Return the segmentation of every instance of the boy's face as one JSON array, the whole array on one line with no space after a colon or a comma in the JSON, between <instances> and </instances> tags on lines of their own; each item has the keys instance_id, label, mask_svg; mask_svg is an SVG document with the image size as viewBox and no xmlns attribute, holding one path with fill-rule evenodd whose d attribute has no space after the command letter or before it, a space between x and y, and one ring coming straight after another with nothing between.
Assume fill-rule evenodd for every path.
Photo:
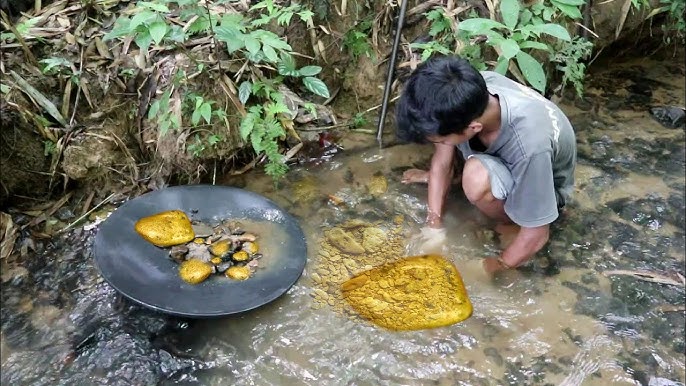
<instances>
[{"instance_id":1,"label":"boy's face","mask_svg":"<svg viewBox=\"0 0 686 386\"><path fill-rule=\"evenodd\" d=\"M457 145L469 141L476 133L471 130L467 129L463 133L459 134L451 134L444 136L428 136L427 140L433 143L456 146Z\"/></svg>"}]
</instances>

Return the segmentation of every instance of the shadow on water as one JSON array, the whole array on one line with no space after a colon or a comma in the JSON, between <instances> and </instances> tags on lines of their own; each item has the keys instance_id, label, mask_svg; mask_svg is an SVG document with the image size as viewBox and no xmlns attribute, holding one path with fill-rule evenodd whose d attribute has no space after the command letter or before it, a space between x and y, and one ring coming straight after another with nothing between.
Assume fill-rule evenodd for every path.
<instances>
[{"instance_id":1,"label":"shadow on water","mask_svg":"<svg viewBox=\"0 0 686 386\"><path fill-rule=\"evenodd\" d=\"M486 220L471 207L459 191L452 192L446 216L449 240L442 252L459 267L474 306L474 316L460 324L431 330L391 333L346 316L327 303L317 304L312 297L321 258L320 241L323 230L352 219L381 223L402 214L404 237L417 233L425 213L425 187L399 184L403 169L428 163L430 148L412 145L353 151L329 151L326 162L309 161L295 168L278 188L263 176L250 175L244 187L272 198L300 220L308 240L308 264L302 277L283 297L254 311L217 320L186 320L165 316L130 303L103 282L93 264L90 248L95 232L81 229L35 248L35 254L10 271L3 271L1 323L2 384L63 385L282 384L337 385L418 384L423 385L608 385L675 385L685 383L684 286L646 282L633 276L603 274L613 270L646 271L671 277L684 273L684 128L663 127L648 111L655 106L684 106L684 66L650 62L615 65L612 71L595 73L583 100L563 106L578 130L579 160L575 201L554 225L549 245L528 266L490 280L482 271L480 258L498 252L502 245ZM369 182L381 173L389 184L382 195L370 195Z\"/></svg>"}]
</instances>

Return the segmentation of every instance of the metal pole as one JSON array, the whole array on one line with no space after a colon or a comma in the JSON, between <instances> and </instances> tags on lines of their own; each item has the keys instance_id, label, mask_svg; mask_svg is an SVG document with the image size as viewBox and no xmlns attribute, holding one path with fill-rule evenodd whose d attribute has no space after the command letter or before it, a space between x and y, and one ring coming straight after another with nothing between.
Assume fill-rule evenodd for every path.
<instances>
[{"instance_id":1,"label":"metal pole","mask_svg":"<svg viewBox=\"0 0 686 386\"><path fill-rule=\"evenodd\" d=\"M404 22L407 4L407 0L402 0L397 23L394 42L387 73L387 78L384 90L381 111L378 123L377 132L377 140L379 144L379 147L382 147L382 137L385 119L387 112L388 102L392 84L395 66L396 58L401 36L401 32Z\"/></svg>"}]
</instances>

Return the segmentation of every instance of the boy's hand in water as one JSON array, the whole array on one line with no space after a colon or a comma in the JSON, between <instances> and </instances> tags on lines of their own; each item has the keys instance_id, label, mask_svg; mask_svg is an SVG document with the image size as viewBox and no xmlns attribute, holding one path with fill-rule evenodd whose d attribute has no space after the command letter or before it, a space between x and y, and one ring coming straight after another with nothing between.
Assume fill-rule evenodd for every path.
<instances>
[{"instance_id":1,"label":"boy's hand in water","mask_svg":"<svg viewBox=\"0 0 686 386\"><path fill-rule=\"evenodd\" d=\"M401 183L405 184L418 183L424 183L424 184L428 183L429 177L429 173L427 170L413 169L407 169L403 174L401 181Z\"/></svg>"},{"instance_id":2,"label":"boy's hand in water","mask_svg":"<svg viewBox=\"0 0 686 386\"><path fill-rule=\"evenodd\" d=\"M433 253L441 253L446 237L446 232L445 228L434 228L426 226L420 229L420 234L415 237L414 243L416 246L416 253L428 254Z\"/></svg>"},{"instance_id":3,"label":"boy's hand in water","mask_svg":"<svg viewBox=\"0 0 686 386\"><path fill-rule=\"evenodd\" d=\"M482 262L484 270L489 274L494 274L497 272L509 269L509 267L504 264L500 258L492 257L486 257Z\"/></svg>"},{"instance_id":4,"label":"boy's hand in water","mask_svg":"<svg viewBox=\"0 0 686 386\"><path fill-rule=\"evenodd\" d=\"M403 174L401 179L401 183L406 184L418 183L423 184L428 184L429 178L429 173L427 170L415 169L407 169ZM456 173L456 174L451 181L451 183L456 185L461 183L461 173Z\"/></svg>"}]
</instances>

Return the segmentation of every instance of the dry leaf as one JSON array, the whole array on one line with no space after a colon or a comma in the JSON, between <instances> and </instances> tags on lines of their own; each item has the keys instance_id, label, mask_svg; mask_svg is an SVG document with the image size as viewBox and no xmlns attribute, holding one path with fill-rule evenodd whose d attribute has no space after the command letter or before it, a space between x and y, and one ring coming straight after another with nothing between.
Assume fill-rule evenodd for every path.
<instances>
[{"instance_id":1,"label":"dry leaf","mask_svg":"<svg viewBox=\"0 0 686 386\"><path fill-rule=\"evenodd\" d=\"M16 240L18 236L17 232L18 228L13 222L11 215L0 211L0 259L8 259L12 253L14 249L14 245Z\"/></svg>"}]
</instances>

